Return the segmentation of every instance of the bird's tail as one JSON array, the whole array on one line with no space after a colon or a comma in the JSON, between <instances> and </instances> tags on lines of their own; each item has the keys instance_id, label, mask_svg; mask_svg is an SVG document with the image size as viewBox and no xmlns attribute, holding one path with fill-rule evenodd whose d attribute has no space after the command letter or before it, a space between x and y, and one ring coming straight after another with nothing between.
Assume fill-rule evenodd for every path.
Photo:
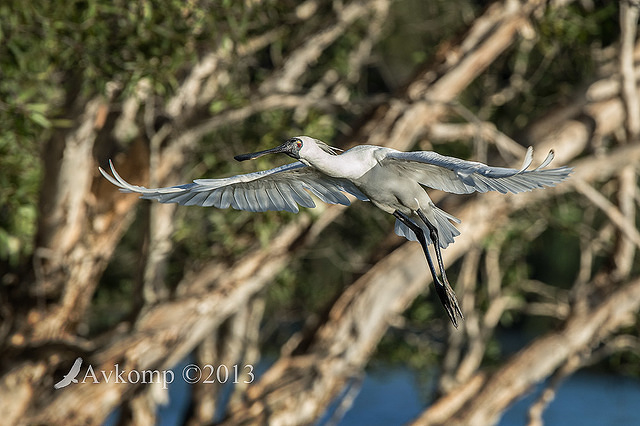
<instances>
[{"instance_id":1,"label":"bird's tail","mask_svg":"<svg viewBox=\"0 0 640 426\"><path fill-rule=\"evenodd\" d=\"M458 223L462 222L459 219L440 209L434 205L432 205L432 211L436 221L432 224L437 228L439 241L441 248L445 248L450 244L454 242L454 238L460 234L459 230L455 226L452 222ZM395 233L400 236L412 241L417 241L417 238L414 232L398 220L396 220L395 227ZM418 216L414 214L410 218L422 228L428 243L432 243L429 230L426 225L420 220Z\"/></svg>"}]
</instances>

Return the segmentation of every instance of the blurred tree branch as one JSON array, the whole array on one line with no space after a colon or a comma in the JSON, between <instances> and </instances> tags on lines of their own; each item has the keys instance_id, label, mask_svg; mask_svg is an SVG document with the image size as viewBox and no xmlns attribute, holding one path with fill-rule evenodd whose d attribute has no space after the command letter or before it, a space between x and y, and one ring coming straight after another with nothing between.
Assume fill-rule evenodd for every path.
<instances>
[{"instance_id":1,"label":"blurred tree branch","mask_svg":"<svg viewBox=\"0 0 640 426\"><path fill-rule=\"evenodd\" d=\"M561 330L537 339L531 344L519 352L497 371L488 376L484 372L468 381L474 384L473 395L466 394L465 401L459 399L453 400L444 398L430 407L416 420L415 424L494 424L506 407L536 384L567 363L572 363L571 358L586 351L589 352L612 333L622 326L629 324L640 305L640 280L636 279L619 287L610 295L587 311L574 313ZM468 388L471 384L466 384L462 388Z\"/></svg>"},{"instance_id":2,"label":"blurred tree branch","mask_svg":"<svg viewBox=\"0 0 640 426\"><path fill-rule=\"evenodd\" d=\"M631 141L638 141L640 134L640 97L638 96L637 81L634 62L634 47L636 43L636 37L638 22L638 17L640 10L640 6L637 2L629 0L624 0L620 2L620 23L621 31L620 54L620 63L622 94L622 98L624 102L626 114L626 120L625 124L628 138Z\"/></svg>"}]
</instances>

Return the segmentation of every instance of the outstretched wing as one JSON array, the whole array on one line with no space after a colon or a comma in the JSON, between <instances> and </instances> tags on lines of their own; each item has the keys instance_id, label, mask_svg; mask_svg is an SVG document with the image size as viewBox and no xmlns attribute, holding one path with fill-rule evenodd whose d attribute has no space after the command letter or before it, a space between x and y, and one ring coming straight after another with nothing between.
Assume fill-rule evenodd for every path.
<instances>
[{"instance_id":1,"label":"outstretched wing","mask_svg":"<svg viewBox=\"0 0 640 426\"><path fill-rule=\"evenodd\" d=\"M117 173L111 161L108 161L113 177L103 169L98 168L104 177L124 192L139 193L143 199L157 200L162 203L177 203L183 205L194 205L206 207L229 208L259 212L270 210L283 210L296 213L299 211L298 205L311 208L316 206L307 190L326 203L349 205L350 201L342 192L347 192L361 200L368 201L367 197L348 180L329 177L299 162L289 164L269 170L219 179L199 179L187 184L170 187L150 189L128 183Z\"/></svg>"},{"instance_id":2,"label":"outstretched wing","mask_svg":"<svg viewBox=\"0 0 640 426\"><path fill-rule=\"evenodd\" d=\"M390 151L382 162L384 166L397 168L398 172L410 175L418 182L427 187L452 193L461 194L492 191L517 193L547 186L553 186L557 183L567 178L573 169L565 166L553 169L543 169L553 160L554 154L551 150L541 165L532 170L527 170L532 163L533 149L529 146L521 169L517 169L488 166L482 163L463 160L457 158L445 156L429 151L418 151L412 152Z\"/></svg>"}]
</instances>

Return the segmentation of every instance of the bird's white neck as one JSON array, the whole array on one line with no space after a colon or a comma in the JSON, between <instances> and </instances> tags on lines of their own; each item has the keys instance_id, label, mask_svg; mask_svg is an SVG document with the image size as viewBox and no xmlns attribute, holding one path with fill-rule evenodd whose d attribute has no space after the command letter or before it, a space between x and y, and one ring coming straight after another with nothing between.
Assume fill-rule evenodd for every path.
<instances>
[{"instance_id":1,"label":"bird's white neck","mask_svg":"<svg viewBox=\"0 0 640 426\"><path fill-rule=\"evenodd\" d=\"M366 155L362 156L358 155L354 150L350 150L340 155L331 155L315 145L313 148L306 151L300 161L317 169L328 176L350 179L357 179L369 170L376 164L376 160L371 156Z\"/></svg>"}]
</instances>

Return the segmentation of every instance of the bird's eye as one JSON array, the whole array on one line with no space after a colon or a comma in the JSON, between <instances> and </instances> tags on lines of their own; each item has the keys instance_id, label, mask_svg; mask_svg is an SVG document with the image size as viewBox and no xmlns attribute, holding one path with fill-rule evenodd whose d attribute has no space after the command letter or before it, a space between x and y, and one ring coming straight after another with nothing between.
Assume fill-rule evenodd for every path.
<instances>
[{"instance_id":1,"label":"bird's eye","mask_svg":"<svg viewBox=\"0 0 640 426\"><path fill-rule=\"evenodd\" d=\"M303 144L303 142L299 139L296 140L296 145L298 149L302 148Z\"/></svg>"}]
</instances>

